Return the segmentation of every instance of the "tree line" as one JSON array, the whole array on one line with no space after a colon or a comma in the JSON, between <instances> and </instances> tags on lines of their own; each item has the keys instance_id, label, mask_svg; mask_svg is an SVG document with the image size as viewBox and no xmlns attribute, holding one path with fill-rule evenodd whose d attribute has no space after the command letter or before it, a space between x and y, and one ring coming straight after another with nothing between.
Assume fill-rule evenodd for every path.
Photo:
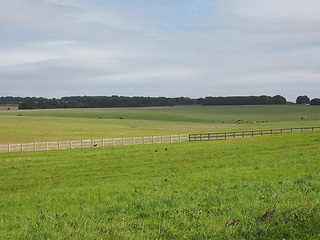
<instances>
[{"instance_id":1,"label":"tree line","mask_svg":"<svg viewBox=\"0 0 320 240\"><path fill-rule=\"evenodd\" d=\"M296 102L296 104L305 104L316 105L320 105L320 100L319 98L315 98L311 100L310 100L308 96L304 95L305 96L301 96L297 97Z\"/></svg>"},{"instance_id":2,"label":"tree line","mask_svg":"<svg viewBox=\"0 0 320 240\"><path fill-rule=\"evenodd\" d=\"M0 97L0 104L18 104L22 102L25 98L21 97L16 97L9 96L5 97Z\"/></svg>"},{"instance_id":3,"label":"tree line","mask_svg":"<svg viewBox=\"0 0 320 240\"><path fill-rule=\"evenodd\" d=\"M163 106L186 105L227 105L247 105L270 104L286 104L286 99L283 97L278 95L273 97L267 96L231 97L209 97L194 99L186 97L166 98L168 97L129 97L112 95L114 96L80 96L62 97L61 99L33 98L25 98L19 105L19 109L39 109L62 108L106 108L129 107L142 107Z\"/></svg>"},{"instance_id":4,"label":"tree line","mask_svg":"<svg viewBox=\"0 0 320 240\"><path fill-rule=\"evenodd\" d=\"M203 98L175 97L177 98L157 97L131 97L114 95L112 96L77 96L63 97L60 99L52 98L52 99L40 97L28 97L24 98L20 97L0 97L0 104L19 104L19 109L43 109L66 108L106 108L129 107L142 107L163 106L186 105L202 105L206 106L215 105L256 105L279 104L287 104L287 99L280 95L276 95L272 97L263 95L261 96L245 96L223 97L214 97L210 96ZM311 100L306 96L299 96L296 100L296 104L301 104L320 105L320 99L316 98Z\"/></svg>"},{"instance_id":5,"label":"tree line","mask_svg":"<svg viewBox=\"0 0 320 240\"><path fill-rule=\"evenodd\" d=\"M284 96L277 95L273 97L267 96L261 95L263 96L252 96L226 97L206 97L206 98L202 100L202 105L257 105L276 104L285 104L287 103L286 98L282 97Z\"/></svg>"},{"instance_id":6,"label":"tree line","mask_svg":"<svg viewBox=\"0 0 320 240\"><path fill-rule=\"evenodd\" d=\"M108 96L74 96L72 97L64 97L60 99L32 98L27 98L19 104L19 109L39 109L62 108L107 108L130 107L141 107L162 106L185 105L192 105L197 103L192 99L183 97L175 98L170 98L160 97L156 98L152 97L136 97Z\"/></svg>"}]
</instances>

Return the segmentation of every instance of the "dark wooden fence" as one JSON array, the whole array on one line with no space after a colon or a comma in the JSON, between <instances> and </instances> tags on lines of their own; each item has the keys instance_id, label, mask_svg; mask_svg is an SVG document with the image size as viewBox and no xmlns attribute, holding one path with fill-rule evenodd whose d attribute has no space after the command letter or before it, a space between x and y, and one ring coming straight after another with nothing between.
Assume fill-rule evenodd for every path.
<instances>
[{"instance_id":1,"label":"dark wooden fence","mask_svg":"<svg viewBox=\"0 0 320 240\"><path fill-rule=\"evenodd\" d=\"M309 127L307 128L296 128L280 129L260 130L245 131L231 132L221 132L211 133L193 134L189 134L189 141L205 141L222 140L240 138L248 137L249 136L253 137L254 136L259 136L276 134L285 133L290 133L296 131L314 131L318 129L320 129L320 127Z\"/></svg>"}]
</instances>

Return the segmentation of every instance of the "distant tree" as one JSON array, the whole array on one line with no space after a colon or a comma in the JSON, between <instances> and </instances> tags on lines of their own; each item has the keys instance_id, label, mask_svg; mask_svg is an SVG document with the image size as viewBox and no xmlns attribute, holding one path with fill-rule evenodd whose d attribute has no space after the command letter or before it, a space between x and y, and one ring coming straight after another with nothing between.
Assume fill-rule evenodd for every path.
<instances>
[{"instance_id":1,"label":"distant tree","mask_svg":"<svg viewBox=\"0 0 320 240\"><path fill-rule=\"evenodd\" d=\"M310 100L308 96L304 95L305 96L298 96L296 100L296 104L310 104Z\"/></svg>"},{"instance_id":2,"label":"distant tree","mask_svg":"<svg viewBox=\"0 0 320 240\"><path fill-rule=\"evenodd\" d=\"M320 99L319 98L315 98L310 101L310 105L320 105Z\"/></svg>"},{"instance_id":3,"label":"distant tree","mask_svg":"<svg viewBox=\"0 0 320 240\"><path fill-rule=\"evenodd\" d=\"M31 98L27 97L29 98L25 98L25 100L20 103L19 104L19 109L37 109L38 107L38 106L35 99L37 98Z\"/></svg>"},{"instance_id":4,"label":"distant tree","mask_svg":"<svg viewBox=\"0 0 320 240\"><path fill-rule=\"evenodd\" d=\"M272 99L272 104L286 104L287 102L285 97L284 99L284 97L280 95L275 95L277 96L273 96Z\"/></svg>"}]
</instances>

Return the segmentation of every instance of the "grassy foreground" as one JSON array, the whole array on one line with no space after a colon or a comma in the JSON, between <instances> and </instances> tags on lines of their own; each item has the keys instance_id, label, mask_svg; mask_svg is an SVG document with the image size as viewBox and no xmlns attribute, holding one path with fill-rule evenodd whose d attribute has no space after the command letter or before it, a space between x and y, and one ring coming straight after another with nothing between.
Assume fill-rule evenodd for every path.
<instances>
[{"instance_id":1,"label":"grassy foreground","mask_svg":"<svg viewBox=\"0 0 320 240\"><path fill-rule=\"evenodd\" d=\"M7 153L0 153L0 239L320 239L320 223L320 172L319 168L320 150L320 131L316 132L304 132L213 142L192 142L158 145L143 145L41 152Z\"/></svg>"},{"instance_id":2,"label":"grassy foreground","mask_svg":"<svg viewBox=\"0 0 320 240\"><path fill-rule=\"evenodd\" d=\"M84 109L71 109L0 111L0 144L42 142L110 138L129 137L156 136L220 131L236 131L260 129L270 129L320 126L320 106L286 105L265 105L263 106L177 106L172 108L168 107L140 108ZM239 124L235 124L235 120L241 120Z\"/></svg>"}]
</instances>

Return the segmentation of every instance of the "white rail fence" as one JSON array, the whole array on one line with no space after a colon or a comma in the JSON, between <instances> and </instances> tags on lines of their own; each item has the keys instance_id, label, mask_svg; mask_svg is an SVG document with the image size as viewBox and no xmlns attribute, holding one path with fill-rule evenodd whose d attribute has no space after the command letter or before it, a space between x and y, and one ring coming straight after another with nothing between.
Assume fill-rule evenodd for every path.
<instances>
[{"instance_id":1,"label":"white rail fence","mask_svg":"<svg viewBox=\"0 0 320 240\"><path fill-rule=\"evenodd\" d=\"M142 137L120 138L105 139L83 140L64 141L54 142L42 142L32 143L10 144L0 145L0 152L16 152L33 151L54 150L67 149L84 148L97 147L116 146L133 145L144 144L167 143L172 143L176 142L189 141L189 134L183 134L181 135L155 136Z\"/></svg>"}]
</instances>

